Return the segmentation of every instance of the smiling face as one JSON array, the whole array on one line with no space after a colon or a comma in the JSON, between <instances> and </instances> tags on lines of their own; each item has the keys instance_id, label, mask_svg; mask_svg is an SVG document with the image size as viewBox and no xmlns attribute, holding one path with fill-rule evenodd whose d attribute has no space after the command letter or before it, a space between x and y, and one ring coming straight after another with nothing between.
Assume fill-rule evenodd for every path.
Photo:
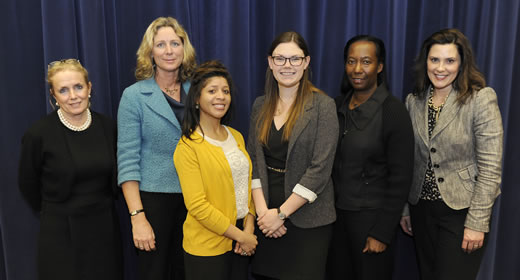
<instances>
[{"instance_id":1,"label":"smiling face","mask_svg":"<svg viewBox=\"0 0 520 280\"><path fill-rule=\"evenodd\" d=\"M268 58L269 66L273 73L274 77L278 83L278 86L281 87L291 88L299 85L301 79L305 70L308 66L310 61L310 56L305 57L304 52L296 43L292 42L285 43L281 43L273 50L272 54ZM292 58L294 62L298 57L304 57L304 58L300 66L293 66L289 60ZM281 57L286 58L285 63L280 66L276 65L273 58L281 59Z\"/></svg>"},{"instance_id":2,"label":"smiling face","mask_svg":"<svg viewBox=\"0 0 520 280\"><path fill-rule=\"evenodd\" d=\"M86 81L83 73L72 70L65 70L56 73L51 79L52 88L50 89L51 95L53 95L62 111L67 118L70 119L80 118L83 113L85 113L89 105L89 95L91 91L91 83Z\"/></svg>"},{"instance_id":3,"label":"smiling face","mask_svg":"<svg viewBox=\"0 0 520 280\"><path fill-rule=\"evenodd\" d=\"M376 46L373 42L365 41L359 41L352 44L349 48L348 54L345 65L345 70L350 83L355 91L361 93L373 93L377 88L377 76L383 69L383 64L379 63L376 54Z\"/></svg>"},{"instance_id":4,"label":"smiling face","mask_svg":"<svg viewBox=\"0 0 520 280\"><path fill-rule=\"evenodd\" d=\"M159 29L155 35L153 40L152 57L156 65L156 72L164 71L168 72L177 71L181 65L184 57L184 49L183 44L181 39L175 32L172 27L167 26Z\"/></svg>"},{"instance_id":5,"label":"smiling face","mask_svg":"<svg viewBox=\"0 0 520 280\"><path fill-rule=\"evenodd\" d=\"M430 49L427 59L427 75L435 89L450 92L453 83L458 75L461 63L461 58L455 44L434 44Z\"/></svg>"},{"instance_id":6,"label":"smiling face","mask_svg":"<svg viewBox=\"0 0 520 280\"><path fill-rule=\"evenodd\" d=\"M226 78L220 76L216 76L208 79L206 83L201 92L198 102L200 110L200 122L216 120L220 121L220 120L226 113L230 107L231 99L230 89Z\"/></svg>"}]
</instances>

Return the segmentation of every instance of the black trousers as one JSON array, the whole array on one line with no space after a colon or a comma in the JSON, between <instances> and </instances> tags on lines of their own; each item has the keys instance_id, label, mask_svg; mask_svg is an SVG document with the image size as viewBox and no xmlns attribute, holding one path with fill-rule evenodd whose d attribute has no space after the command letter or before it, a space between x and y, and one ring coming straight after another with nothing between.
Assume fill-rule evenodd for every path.
<instances>
[{"instance_id":1,"label":"black trousers","mask_svg":"<svg viewBox=\"0 0 520 280\"><path fill-rule=\"evenodd\" d=\"M143 207L146 212L146 216L154 231L156 244L156 250L149 252L138 250L138 280L159 280L184 279L184 264L182 244L183 236L182 228L187 214L182 194L178 193L171 194L144 192L140 192Z\"/></svg>"},{"instance_id":2,"label":"black trousers","mask_svg":"<svg viewBox=\"0 0 520 280\"><path fill-rule=\"evenodd\" d=\"M435 201L420 200L418 204L410 206L412 226L421 276L421 280L474 280L477 275L487 241L487 234L484 240L484 246L476 251L469 254L462 251L462 244L464 228L467 213L467 209L457 210L453 210L441 200Z\"/></svg>"},{"instance_id":3,"label":"black trousers","mask_svg":"<svg viewBox=\"0 0 520 280\"><path fill-rule=\"evenodd\" d=\"M215 256L198 256L192 255L184 251L184 262L185 266L186 280L248 280L248 272L250 257L237 254L233 251L236 245L236 241L233 241L232 246L232 250L224 254ZM238 219L235 224L239 229L243 230L243 219Z\"/></svg>"},{"instance_id":4,"label":"black trousers","mask_svg":"<svg viewBox=\"0 0 520 280\"><path fill-rule=\"evenodd\" d=\"M370 279L377 280L392 279L393 265L393 244L387 244L386 250L381 253L363 253L362 251L365 246L369 231L375 225L378 210L347 211L349 210L336 209L337 217L334 227L327 265L327 279L369 280Z\"/></svg>"}]
</instances>

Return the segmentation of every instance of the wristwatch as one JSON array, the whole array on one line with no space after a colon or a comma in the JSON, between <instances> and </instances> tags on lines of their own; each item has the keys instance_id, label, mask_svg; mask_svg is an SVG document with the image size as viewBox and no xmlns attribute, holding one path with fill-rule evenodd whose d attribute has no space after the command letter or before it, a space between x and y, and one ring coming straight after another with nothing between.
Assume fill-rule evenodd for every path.
<instances>
[{"instance_id":1,"label":"wristwatch","mask_svg":"<svg viewBox=\"0 0 520 280\"><path fill-rule=\"evenodd\" d=\"M285 213L281 212L280 208L277 208L277 210L278 216L280 220L285 220L287 217Z\"/></svg>"},{"instance_id":2,"label":"wristwatch","mask_svg":"<svg viewBox=\"0 0 520 280\"><path fill-rule=\"evenodd\" d=\"M135 210L129 213L131 217L132 216L135 216L140 213L144 212L144 209L137 209L139 210Z\"/></svg>"}]
</instances>

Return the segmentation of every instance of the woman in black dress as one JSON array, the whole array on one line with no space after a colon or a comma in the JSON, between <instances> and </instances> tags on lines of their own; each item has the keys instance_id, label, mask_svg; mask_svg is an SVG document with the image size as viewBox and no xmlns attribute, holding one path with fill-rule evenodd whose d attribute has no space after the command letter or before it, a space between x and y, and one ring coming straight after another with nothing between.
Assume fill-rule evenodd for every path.
<instances>
[{"instance_id":1,"label":"woman in black dress","mask_svg":"<svg viewBox=\"0 0 520 280\"><path fill-rule=\"evenodd\" d=\"M92 85L88 78L88 73L77 59L66 59L49 64L47 78L50 88L50 94L55 101L58 109L32 125L22 138L22 149L19 168L19 186L23 195L33 209L40 213L41 220L38 253L38 274L40 280L45 279L121 279L119 230L113 201L116 184L116 162L115 155L116 127L114 122L106 117L89 110L90 96Z\"/></svg>"},{"instance_id":2,"label":"woman in black dress","mask_svg":"<svg viewBox=\"0 0 520 280\"><path fill-rule=\"evenodd\" d=\"M253 162L252 193L258 218L258 245L253 261L253 273L260 279L307 279L318 280L324 278L327 253L332 230L332 224L336 218L333 202L333 190L332 181L330 177L338 135L338 125L334 101L309 81L309 69L310 57L307 45L301 35L295 32L284 32L274 40L268 54L269 67L266 74L265 94L257 99L253 106L249 132L248 151Z\"/></svg>"}]
</instances>

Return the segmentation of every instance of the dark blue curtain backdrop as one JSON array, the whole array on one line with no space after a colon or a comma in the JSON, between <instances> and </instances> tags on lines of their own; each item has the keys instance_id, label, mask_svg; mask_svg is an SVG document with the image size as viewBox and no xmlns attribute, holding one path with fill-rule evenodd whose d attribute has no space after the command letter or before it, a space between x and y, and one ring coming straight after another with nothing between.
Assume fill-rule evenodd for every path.
<instances>
[{"instance_id":1,"label":"dark blue curtain backdrop","mask_svg":"<svg viewBox=\"0 0 520 280\"><path fill-rule=\"evenodd\" d=\"M17 168L21 136L30 124L50 112L48 89L45 83L46 66L49 62L63 58L78 57L89 71L93 85L92 104L94 110L115 117L120 96L124 88L134 83L135 54L147 25L158 16L174 16L184 25L196 49L199 63L211 59L221 59L228 67L240 92L235 101L239 105L233 126L246 135L251 103L262 91L266 66L266 52L273 38L282 31L293 30L300 32L310 45L313 82L332 96L338 95L340 80L343 72L342 53L345 42L354 35L366 33L380 37L385 41L388 53L387 68L391 91L402 100L411 89L410 69L422 41L433 32L446 27L460 28L472 42L478 64L492 87L496 90L506 133L502 193L495 207L486 255L478 279L520 279L520 208L518 204L520 189L515 174L520 164L519 136L520 109L519 87L520 71L520 0L461 0L347 0L343 1L267 0L250 1L236 0L158 0L154 1L122 0L1 0L0 5L0 131L1 135L0 156L0 280L37 279L35 262L38 226L38 218L23 201L17 188ZM418 279L412 240L400 233L397 240L398 246L395 279ZM126 279L135 279L130 273ZM134 262L129 258L127 264Z\"/></svg>"}]
</instances>

